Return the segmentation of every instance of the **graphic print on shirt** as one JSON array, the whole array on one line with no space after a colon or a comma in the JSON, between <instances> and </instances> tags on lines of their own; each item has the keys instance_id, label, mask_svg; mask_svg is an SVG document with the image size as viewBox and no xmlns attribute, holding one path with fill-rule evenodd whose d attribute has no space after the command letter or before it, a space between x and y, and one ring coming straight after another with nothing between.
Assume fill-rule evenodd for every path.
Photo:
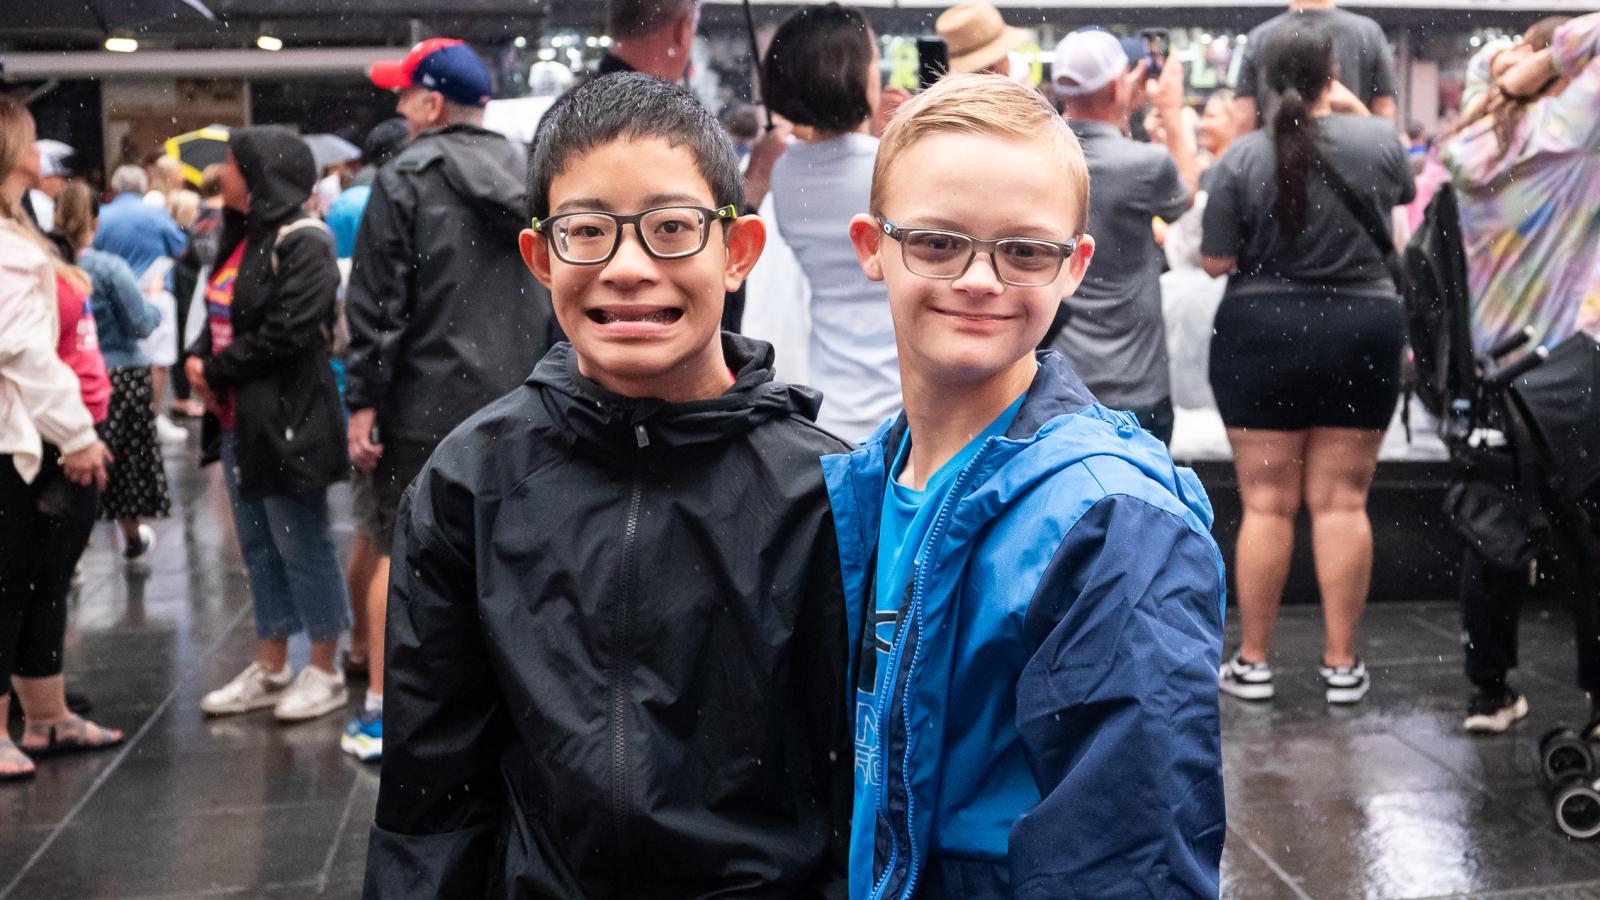
<instances>
[{"instance_id":1,"label":"graphic print on shirt","mask_svg":"<svg viewBox=\"0 0 1600 900\"><path fill-rule=\"evenodd\" d=\"M885 669L899 618L899 609L872 611L870 639L863 639L860 650L855 737L855 765L860 780L872 785L880 784L882 772L879 750L879 730L874 703L878 674Z\"/></svg>"},{"instance_id":2,"label":"graphic print on shirt","mask_svg":"<svg viewBox=\"0 0 1600 900\"><path fill-rule=\"evenodd\" d=\"M224 264L213 276L207 288L206 299L213 354L223 352L232 342L233 332L231 318L231 309L236 279L245 248L245 242L240 242Z\"/></svg>"}]
</instances>

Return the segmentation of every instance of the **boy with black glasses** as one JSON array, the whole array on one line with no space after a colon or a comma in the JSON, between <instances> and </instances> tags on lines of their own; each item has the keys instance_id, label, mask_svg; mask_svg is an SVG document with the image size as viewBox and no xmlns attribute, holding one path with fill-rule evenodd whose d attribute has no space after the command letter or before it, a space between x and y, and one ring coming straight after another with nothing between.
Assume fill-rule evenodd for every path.
<instances>
[{"instance_id":1,"label":"boy with black glasses","mask_svg":"<svg viewBox=\"0 0 1600 900\"><path fill-rule=\"evenodd\" d=\"M903 107L884 134L875 164L870 214L854 218L850 233L865 274L886 283L896 331L905 411L853 454L823 460L838 531L852 639L857 641L855 791L850 868L852 898L1216 896L1224 827L1216 674L1221 652L1224 577L1220 554L1209 535L1212 510L1193 472L1175 467L1163 446L1128 414L1101 406L1059 353L1034 351L1057 307L1082 280L1095 246L1084 230L1088 190L1085 160L1069 128L1038 94L997 75L950 75Z\"/></svg>"},{"instance_id":2,"label":"boy with black glasses","mask_svg":"<svg viewBox=\"0 0 1600 900\"><path fill-rule=\"evenodd\" d=\"M816 392L772 381L770 346L719 332L724 292L739 286L764 247L761 220L734 214L742 190L735 152L717 122L684 90L646 75L623 74L597 79L565 95L542 119L528 171L534 225L519 236L522 257L552 293L555 313L570 340L547 354L524 385L470 418L443 442L408 493L397 543L388 622L387 743L367 873L367 897L575 897L842 896L849 792L844 620L838 557L817 457L846 447L814 425Z\"/></svg>"}]
</instances>

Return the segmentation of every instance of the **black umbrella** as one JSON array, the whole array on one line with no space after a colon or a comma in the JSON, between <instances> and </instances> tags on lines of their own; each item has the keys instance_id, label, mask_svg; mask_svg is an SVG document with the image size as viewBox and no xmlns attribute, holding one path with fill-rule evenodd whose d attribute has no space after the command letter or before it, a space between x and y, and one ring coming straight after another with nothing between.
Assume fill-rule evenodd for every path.
<instances>
[{"instance_id":1,"label":"black umbrella","mask_svg":"<svg viewBox=\"0 0 1600 900\"><path fill-rule=\"evenodd\" d=\"M155 25L216 20L216 16L203 0L54 0L54 2L41 2L8 4L5 30L36 29L78 31L92 31L103 35Z\"/></svg>"},{"instance_id":2,"label":"black umbrella","mask_svg":"<svg viewBox=\"0 0 1600 900\"><path fill-rule=\"evenodd\" d=\"M763 70L751 5L751 0L743 0L743 8L746 21L754 71L754 80L761 99L766 121L766 130L770 132L775 128L770 109L766 104Z\"/></svg>"}]
</instances>

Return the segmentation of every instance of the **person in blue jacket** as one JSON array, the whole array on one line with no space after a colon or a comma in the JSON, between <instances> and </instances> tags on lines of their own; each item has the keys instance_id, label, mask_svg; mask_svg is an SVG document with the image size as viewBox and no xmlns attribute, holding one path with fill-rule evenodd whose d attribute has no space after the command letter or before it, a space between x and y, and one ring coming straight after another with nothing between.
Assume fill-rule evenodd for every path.
<instances>
[{"instance_id":1,"label":"person in blue jacket","mask_svg":"<svg viewBox=\"0 0 1600 900\"><path fill-rule=\"evenodd\" d=\"M859 650L850 673L857 700L849 896L853 898L1021 898L1216 897L1225 826L1217 684L1223 633L1224 571L1204 490L1131 415L1099 405L1062 355L1034 351L1062 298L1070 296L1089 266L1095 242L1084 230L1088 186L1085 160L1069 129L1039 95L998 75L950 75L902 108L881 140L871 191L871 213L851 220L850 235L866 275L887 285L899 352L905 413L882 425L859 451L822 460L840 547L849 628Z\"/></svg>"}]
</instances>

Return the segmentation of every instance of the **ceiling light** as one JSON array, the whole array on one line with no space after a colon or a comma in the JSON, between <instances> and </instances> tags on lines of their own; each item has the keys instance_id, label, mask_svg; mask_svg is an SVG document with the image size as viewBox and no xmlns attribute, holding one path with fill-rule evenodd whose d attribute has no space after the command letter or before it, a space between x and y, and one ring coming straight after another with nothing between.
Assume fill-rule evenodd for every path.
<instances>
[{"instance_id":1,"label":"ceiling light","mask_svg":"<svg viewBox=\"0 0 1600 900\"><path fill-rule=\"evenodd\" d=\"M132 38L120 37L108 37L104 43L104 49L111 52L128 53L135 52L138 48L138 41Z\"/></svg>"},{"instance_id":2,"label":"ceiling light","mask_svg":"<svg viewBox=\"0 0 1600 900\"><path fill-rule=\"evenodd\" d=\"M260 49L273 52L281 50L284 45L282 40L274 36L263 34L258 37L256 41L256 46Z\"/></svg>"}]
</instances>

